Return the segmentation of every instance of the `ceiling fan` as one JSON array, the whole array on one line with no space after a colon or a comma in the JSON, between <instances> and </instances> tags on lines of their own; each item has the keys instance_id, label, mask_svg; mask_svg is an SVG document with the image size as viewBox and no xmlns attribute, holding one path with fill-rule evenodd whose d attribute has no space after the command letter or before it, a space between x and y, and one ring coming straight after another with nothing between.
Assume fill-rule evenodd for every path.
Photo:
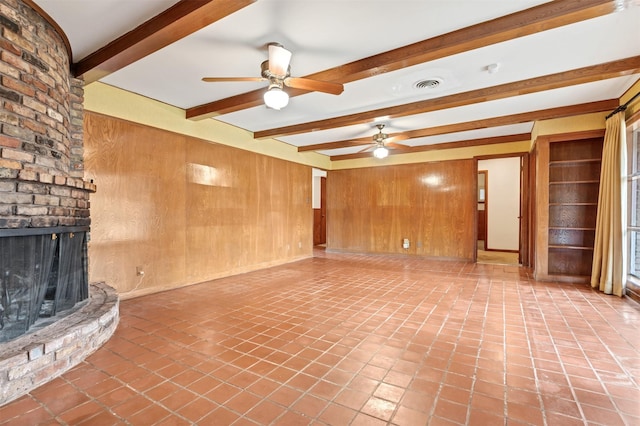
<instances>
[{"instance_id":1,"label":"ceiling fan","mask_svg":"<svg viewBox=\"0 0 640 426\"><path fill-rule=\"evenodd\" d=\"M283 90L283 86L311 91L315 91L337 95L343 92L344 88L342 84L305 78L290 76L290 61L292 53L276 42L268 44L269 58L261 64L261 77L205 77L201 79L206 82L228 82L251 81L268 81L269 85L267 90L264 95L265 104L269 107L273 109L279 110L288 104L289 97L287 93Z\"/></svg>"},{"instance_id":2,"label":"ceiling fan","mask_svg":"<svg viewBox=\"0 0 640 426\"><path fill-rule=\"evenodd\" d=\"M373 155L377 158L381 159L387 157L389 153L388 148L407 149L411 147L393 142L384 142L389 139L389 135L382 132L386 124L377 124L378 131L379 132L372 137L373 142ZM372 148L372 147L368 147L360 151L361 152L367 151Z\"/></svg>"}]
</instances>

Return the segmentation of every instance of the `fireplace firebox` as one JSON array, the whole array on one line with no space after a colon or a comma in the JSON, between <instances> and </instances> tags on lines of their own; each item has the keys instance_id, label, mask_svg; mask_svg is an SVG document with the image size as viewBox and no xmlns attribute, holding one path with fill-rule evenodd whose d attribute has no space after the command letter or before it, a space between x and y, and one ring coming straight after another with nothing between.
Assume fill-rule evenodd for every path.
<instances>
[{"instance_id":1,"label":"fireplace firebox","mask_svg":"<svg viewBox=\"0 0 640 426\"><path fill-rule=\"evenodd\" d=\"M89 296L87 261L87 245L88 227L58 227L48 228L0 229L0 343L9 341L25 334L32 332L52 323L82 307Z\"/></svg>"}]
</instances>

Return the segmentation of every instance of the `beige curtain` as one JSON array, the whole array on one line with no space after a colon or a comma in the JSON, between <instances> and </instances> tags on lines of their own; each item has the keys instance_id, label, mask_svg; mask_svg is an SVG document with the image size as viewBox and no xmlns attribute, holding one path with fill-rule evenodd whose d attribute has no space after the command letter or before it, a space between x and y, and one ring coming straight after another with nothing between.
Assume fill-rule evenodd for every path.
<instances>
[{"instance_id":1,"label":"beige curtain","mask_svg":"<svg viewBox=\"0 0 640 426\"><path fill-rule=\"evenodd\" d=\"M626 282L626 262L627 254L626 231L627 205L627 184L626 180L627 166L625 112L621 111L607 119L602 160L599 193L591 283L592 287L597 288L607 294L614 294L618 296L623 296Z\"/></svg>"}]
</instances>

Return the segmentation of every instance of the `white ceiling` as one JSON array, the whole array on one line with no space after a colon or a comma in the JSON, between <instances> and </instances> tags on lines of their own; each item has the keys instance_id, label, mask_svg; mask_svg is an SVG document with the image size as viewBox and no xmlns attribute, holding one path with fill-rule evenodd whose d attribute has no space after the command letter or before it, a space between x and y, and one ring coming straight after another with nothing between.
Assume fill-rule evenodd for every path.
<instances>
[{"instance_id":1,"label":"white ceiling","mask_svg":"<svg viewBox=\"0 0 640 426\"><path fill-rule=\"evenodd\" d=\"M105 83L181 108L190 108L264 87L264 82L246 82L204 83L201 77L259 76L261 62L267 59L266 43L277 41L293 52L291 71L293 76L305 76L539 5L547 2L530 0L260 0L101 79ZM347 83L341 96L311 93L291 98L289 105L280 111L268 109L263 105L217 116L216 119L253 132L436 98L596 65L640 55L640 6L633 3L622 11L445 57L421 64ZM635 74L545 91L390 119L383 117L366 123L279 137L283 142L300 146L371 136L377 132L374 121L385 123L387 134L610 99L619 98L640 76ZM77 62L176 3L171 0L34 0L64 30L72 46L73 60ZM404 145L417 146L531 132L533 122L405 140ZM416 81L432 77L442 79L440 87L431 90L413 88ZM359 152L363 146L320 151L331 156ZM499 64L498 72L488 73L489 64Z\"/></svg>"}]
</instances>

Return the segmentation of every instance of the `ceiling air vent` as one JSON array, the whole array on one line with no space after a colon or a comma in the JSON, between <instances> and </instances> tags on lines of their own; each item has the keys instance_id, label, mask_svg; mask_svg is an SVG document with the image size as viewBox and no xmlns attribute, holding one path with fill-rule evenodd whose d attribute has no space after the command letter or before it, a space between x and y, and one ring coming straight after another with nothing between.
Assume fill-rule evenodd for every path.
<instances>
[{"instance_id":1,"label":"ceiling air vent","mask_svg":"<svg viewBox=\"0 0 640 426\"><path fill-rule=\"evenodd\" d=\"M442 82L442 79L436 78L428 78L430 79L425 79L415 82L413 86L417 89L434 89L438 87Z\"/></svg>"}]
</instances>

